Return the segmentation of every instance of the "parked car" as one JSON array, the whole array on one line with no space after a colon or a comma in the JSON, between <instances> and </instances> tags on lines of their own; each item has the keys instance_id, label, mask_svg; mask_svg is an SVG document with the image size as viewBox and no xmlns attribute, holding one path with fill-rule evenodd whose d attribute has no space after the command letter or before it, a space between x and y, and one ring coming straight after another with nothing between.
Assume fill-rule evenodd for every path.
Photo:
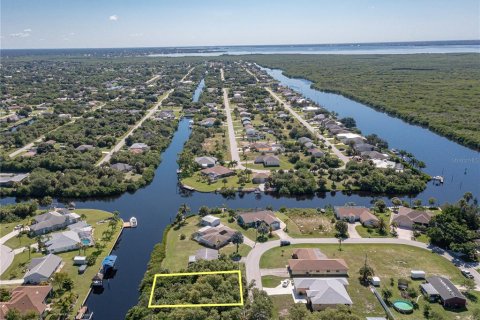
<instances>
[{"instance_id":1,"label":"parked car","mask_svg":"<svg viewBox=\"0 0 480 320\"><path fill-rule=\"evenodd\" d=\"M286 288L287 286L288 288L289 282L288 278L287 280L282 281L282 287Z\"/></svg>"},{"instance_id":2,"label":"parked car","mask_svg":"<svg viewBox=\"0 0 480 320\"><path fill-rule=\"evenodd\" d=\"M281 240L280 242L280 246L286 246L290 245L290 241L285 240Z\"/></svg>"},{"instance_id":3,"label":"parked car","mask_svg":"<svg viewBox=\"0 0 480 320\"><path fill-rule=\"evenodd\" d=\"M461 272L464 276L471 279L474 278L474 277L469 270L463 269L462 268Z\"/></svg>"}]
</instances>

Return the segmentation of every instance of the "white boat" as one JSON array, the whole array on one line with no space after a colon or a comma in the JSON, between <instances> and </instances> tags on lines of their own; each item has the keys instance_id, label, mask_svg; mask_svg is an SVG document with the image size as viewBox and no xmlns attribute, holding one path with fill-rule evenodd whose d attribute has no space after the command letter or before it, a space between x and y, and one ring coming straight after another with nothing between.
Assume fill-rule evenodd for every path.
<instances>
[{"instance_id":1,"label":"white boat","mask_svg":"<svg viewBox=\"0 0 480 320\"><path fill-rule=\"evenodd\" d=\"M137 227L137 223L138 223L136 218L135 217L131 217L129 221L130 223L130 227Z\"/></svg>"},{"instance_id":2,"label":"white boat","mask_svg":"<svg viewBox=\"0 0 480 320\"><path fill-rule=\"evenodd\" d=\"M189 123L192 124L194 123L194 120L190 120Z\"/></svg>"},{"instance_id":3,"label":"white boat","mask_svg":"<svg viewBox=\"0 0 480 320\"><path fill-rule=\"evenodd\" d=\"M434 176L432 179L435 181L437 181L442 184L443 184L444 180L445 179L441 176Z\"/></svg>"}]
</instances>

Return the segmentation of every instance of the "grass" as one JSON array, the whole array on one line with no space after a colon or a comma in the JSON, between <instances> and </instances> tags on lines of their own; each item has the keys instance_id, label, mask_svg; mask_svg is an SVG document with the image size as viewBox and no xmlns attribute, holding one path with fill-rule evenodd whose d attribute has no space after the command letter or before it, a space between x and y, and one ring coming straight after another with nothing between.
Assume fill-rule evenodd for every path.
<instances>
[{"instance_id":1,"label":"grass","mask_svg":"<svg viewBox=\"0 0 480 320\"><path fill-rule=\"evenodd\" d=\"M262 286L265 287L270 288L274 288L280 285L281 281L285 280L286 279L285 277L281 277L269 275L265 276L262 276Z\"/></svg>"},{"instance_id":2,"label":"grass","mask_svg":"<svg viewBox=\"0 0 480 320\"><path fill-rule=\"evenodd\" d=\"M291 295L276 295L272 296L269 297L272 301L274 306L273 307L273 318L271 318L275 320L282 319L287 316L290 309L294 304L294 302Z\"/></svg>"},{"instance_id":3,"label":"grass","mask_svg":"<svg viewBox=\"0 0 480 320\"><path fill-rule=\"evenodd\" d=\"M101 240L103 232L109 228L108 222L100 222L113 216L111 213L105 211L92 209L78 209L73 212L80 214L85 214L86 218L86 222L90 224L94 229L94 238L96 243L100 242L105 245L102 253L97 259L95 265L89 266L83 274L79 275L77 271L78 267L73 265L73 257L80 254L77 250L56 254L63 259L64 265L60 271L67 273L74 283L74 287L73 291L79 296L73 310L77 311L90 289L91 280L100 268L103 257L107 255L112 249L118 236L121 231L121 221L118 222L115 233L110 241L106 243ZM12 264L0 277L2 279L18 278L23 276L26 267L30 261L28 251L23 252L23 253L16 255ZM93 247L89 247L84 254L83 249L80 255L91 255L96 249ZM31 258L43 256L41 253L31 253Z\"/></svg>"},{"instance_id":4,"label":"grass","mask_svg":"<svg viewBox=\"0 0 480 320\"><path fill-rule=\"evenodd\" d=\"M276 213L278 218L285 222L286 222L288 233L291 237L303 238L334 237L335 235L334 224L331 223L331 219L333 215L326 213L322 214L313 208L288 208L284 213L280 212Z\"/></svg>"},{"instance_id":5,"label":"grass","mask_svg":"<svg viewBox=\"0 0 480 320\"><path fill-rule=\"evenodd\" d=\"M261 65L284 70L287 75L312 80L316 89L338 93L403 119L411 123L423 125L440 134L477 150L480 149L480 115L476 108L480 103L480 70L478 62L479 54L466 54L387 55L259 55L249 56L248 59Z\"/></svg>"},{"instance_id":6,"label":"grass","mask_svg":"<svg viewBox=\"0 0 480 320\"><path fill-rule=\"evenodd\" d=\"M359 225L355 227L356 230L362 238L384 238L393 237L393 235L389 232L388 231L384 234L380 233L379 229L377 228L369 228L362 225ZM384 220L385 224L390 227L390 215L391 215L390 211L388 211L384 213L377 213L376 216L380 219ZM389 227L386 229L389 230Z\"/></svg>"},{"instance_id":7,"label":"grass","mask_svg":"<svg viewBox=\"0 0 480 320\"><path fill-rule=\"evenodd\" d=\"M202 192L213 192L219 190L223 187L232 188L236 189L241 187L245 189L250 188L255 188L257 185L250 182L242 186L238 182L238 176L231 176L226 178L227 181L225 185L222 181L224 179L220 179L214 182L210 183L203 179L200 172L197 172L192 176L181 180L182 184L186 185L193 188L197 191Z\"/></svg>"},{"instance_id":8,"label":"grass","mask_svg":"<svg viewBox=\"0 0 480 320\"><path fill-rule=\"evenodd\" d=\"M375 271L375 275L379 276L384 284L392 277L396 279L401 277L408 278L412 269L424 270L429 275L443 275L448 277L456 284L462 284L463 277L458 269L446 259L424 249L402 245L364 244L342 244L342 251L338 251L338 245L321 245L305 244L271 249L262 256L260 263L260 268L277 268L285 266L294 249L299 248L318 248L330 258L343 258L349 266L349 283L348 290L353 302L352 311L360 316L371 316L383 314L382 309L373 294L358 282L358 271L363 264L367 255L369 264ZM407 319L417 319L424 316L418 311ZM452 314L440 308L446 319L453 319ZM470 314L469 312L460 314L464 316Z\"/></svg>"},{"instance_id":9,"label":"grass","mask_svg":"<svg viewBox=\"0 0 480 320\"><path fill-rule=\"evenodd\" d=\"M221 223L233 229L237 230L241 232L247 237L251 240L254 241L258 235L256 230L254 229L256 228L251 228L245 229L240 226L236 221L230 223L227 216L221 216ZM277 235L273 233L272 235L273 236L268 238L268 241L275 240L279 239Z\"/></svg>"},{"instance_id":10,"label":"grass","mask_svg":"<svg viewBox=\"0 0 480 320\"><path fill-rule=\"evenodd\" d=\"M224 247L220 249L220 253L222 254L222 253L228 256L229 255L233 253L236 253L236 245L232 244L229 244ZM243 257L246 257L251 250L252 248L245 244L241 244L239 247L238 253Z\"/></svg>"}]
</instances>

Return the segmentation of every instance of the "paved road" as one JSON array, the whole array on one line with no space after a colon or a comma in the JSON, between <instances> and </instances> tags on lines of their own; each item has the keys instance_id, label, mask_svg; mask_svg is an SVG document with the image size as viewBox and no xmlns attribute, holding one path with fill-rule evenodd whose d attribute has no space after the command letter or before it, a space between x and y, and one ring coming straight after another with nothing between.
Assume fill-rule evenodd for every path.
<instances>
[{"instance_id":1,"label":"paved road","mask_svg":"<svg viewBox=\"0 0 480 320\"><path fill-rule=\"evenodd\" d=\"M261 256L267 251L280 246L280 240L277 240L264 243L258 243L249 253L246 258L246 274L247 282L255 281L255 287L262 289L260 265ZM347 239L342 243L347 244L382 244L403 245L407 245L425 249L430 251L439 249L424 243L405 239L387 238L361 238L359 239ZM290 238L289 241L293 244L338 244L338 240L335 238ZM468 269L473 275L478 289L480 289L480 274L474 269L479 267L479 263L471 263L469 264L464 264L464 268ZM446 251L440 250L438 254L451 261L455 261L456 259Z\"/></svg>"},{"instance_id":2,"label":"paved road","mask_svg":"<svg viewBox=\"0 0 480 320\"><path fill-rule=\"evenodd\" d=\"M225 109L226 113L227 123L229 142L230 148L231 160L237 162L235 169L243 170L247 168L241 163L241 161L238 149L237 141L235 136L235 132L233 124L233 120L232 118L230 105L228 97L228 89L223 87L223 96ZM249 168L252 172L257 173L269 173L272 171L268 170L252 169Z\"/></svg>"},{"instance_id":3,"label":"paved road","mask_svg":"<svg viewBox=\"0 0 480 320\"><path fill-rule=\"evenodd\" d=\"M225 81L224 72L223 68L220 69L221 76L221 80L224 81Z\"/></svg>"},{"instance_id":4,"label":"paved road","mask_svg":"<svg viewBox=\"0 0 480 320\"><path fill-rule=\"evenodd\" d=\"M146 81L146 84L149 84L157 80L162 76L160 75L156 75L150 79Z\"/></svg>"},{"instance_id":5,"label":"paved road","mask_svg":"<svg viewBox=\"0 0 480 320\"><path fill-rule=\"evenodd\" d=\"M0 244L0 257L1 255L0 264L0 275L4 273L6 271L13 261L15 253L12 250L12 249L2 244Z\"/></svg>"},{"instance_id":6,"label":"paved road","mask_svg":"<svg viewBox=\"0 0 480 320\"><path fill-rule=\"evenodd\" d=\"M18 230L14 230L9 233L5 235L0 238L0 244L4 244L6 242L10 239L16 236L17 236L20 231Z\"/></svg>"},{"instance_id":7,"label":"paved road","mask_svg":"<svg viewBox=\"0 0 480 320\"><path fill-rule=\"evenodd\" d=\"M105 154L105 157L100 160L96 165L96 166L100 166L105 163L109 162L111 158L114 153L119 151L125 144L126 138L127 138L134 133L133 132L143 124L143 122L155 114L155 113L161 105L164 100L173 92L173 89L170 89L164 97L147 112L145 116L140 119L127 133L109 152Z\"/></svg>"},{"instance_id":8,"label":"paved road","mask_svg":"<svg viewBox=\"0 0 480 320\"><path fill-rule=\"evenodd\" d=\"M195 68L196 67L192 67L187 73L180 81L180 82L184 82L187 77L188 77Z\"/></svg>"},{"instance_id":9,"label":"paved road","mask_svg":"<svg viewBox=\"0 0 480 320\"><path fill-rule=\"evenodd\" d=\"M336 156L345 164L340 168L345 168L345 165L350 159L342 153L322 135L318 132L302 117L288 104L269 88L264 88L269 92L271 96L283 105L288 111L314 135L321 140L324 140L327 147L331 145L331 149Z\"/></svg>"}]
</instances>

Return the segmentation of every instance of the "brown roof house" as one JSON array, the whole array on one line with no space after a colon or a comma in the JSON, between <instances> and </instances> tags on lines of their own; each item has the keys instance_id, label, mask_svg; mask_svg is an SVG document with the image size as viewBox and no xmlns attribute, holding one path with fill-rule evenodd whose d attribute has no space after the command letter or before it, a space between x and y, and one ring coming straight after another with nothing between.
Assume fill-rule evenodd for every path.
<instances>
[{"instance_id":1,"label":"brown roof house","mask_svg":"<svg viewBox=\"0 0 480 320\"><path fill-rule=\"evenodd\" d=\"M232 229L223 225L220 225L215 227L207 226L200 229L193 235L193 239L201 244L211 248L218 249L224 246L230 242L232 237L235 232L236 231Z\"/></svg>"},{"instance_id":2,"label":"brown roof house","mask_svg":"<svg viewBox=\"0 0 480 320\"><path fill-rule=\"evenodd\" d=\"M321 252L319 249L309 248L297 248L299 249L295 249L292 255L293 260L294 259L305 259L309 260L320 259L325 258L325 257Z\"/></svg>"},{"instance_id":3,"label":"brown roof house","mask_svg":"<svg viewBox=\"0 0 480 320\"><path fill-rule=\"evenodd\" d=\"M255 174L252 179L252 183L257 184L261 184L266 182L269 177L269 174L267 173L260 172Z\"/></svg>"},{"instance_id":4,"label":"brown roof house","mask_svg":"<svg viewBox=\"0 0 480 320\"><path fill-rule=\"evenodd\" d=\"M420 211L405 207L399 207L398 212L399 213L394 216L392 221L397 223L398 227L402 228L411 229L413 228L414 224L427 225L429 224L432 217L431 213L424 211Z\"/></svg>"},{"instance_id":5,"label":"brown roof house","mask_svg":"<svg viewBox=\"0 0 480 320\"><path fill-rule=\"evenodd\" d=\"M49 285L45 286L19 286L12 290L10 300L6 302L0 302L0 319L5 319L7 314L11 310L17 310L20 314L25 315L28 313L33 312L41 317L46 309L47 307L46 300L53 288Z\"/></svg>"},{"instance_id":6,"label":"brown roof house","mask_svg":"<svg viewBox=\"0 0 480 320\"><path fill-rule=\"evenodd\" d=\"M343 259L328 259L325 258L321 259L288 259L288 267L289 271L292 276L348 276L348 267L346 263Z\"/></svg>"},{"instance_id":7,"label":"brown roof house","mask_svg":"<svg viewBox=\"0 0 480 320\"><path fill-rule=\"evenodd\" d=\"M208 177L211 181L215 181L221 178L231 176L235 174L235 172L225 167L221 166L213 166L215 167L208 168L201 170L201 174L208 176Z\"/></svg>"},{"instance_id":8,"label":"brown roof house","mask_svg":"<svg viewBox=\"0 0 480 320\"><path fill-rule=\"evenodd\" d=\"M349 221L347 222L353 223L359 220L363 225L368 226L374 226L379 223L379 219L374 215L370 212L368 208L356 206L342 206L334 208L336 218L340 220Z\"/></svg>"},{"instance_id":9,"label":"brown roof house","mask_svg":"<svg viewBox=\"0 0 480 320\"><path fill-rule=\"evenodd\" d=\"M267 210L262 211L246 212L239 214L237 220L238 224L244 227L256 227L263 222L274 230L280 229L280 219L276 218L274 212Z\"/></svg>"}]
</instances>

